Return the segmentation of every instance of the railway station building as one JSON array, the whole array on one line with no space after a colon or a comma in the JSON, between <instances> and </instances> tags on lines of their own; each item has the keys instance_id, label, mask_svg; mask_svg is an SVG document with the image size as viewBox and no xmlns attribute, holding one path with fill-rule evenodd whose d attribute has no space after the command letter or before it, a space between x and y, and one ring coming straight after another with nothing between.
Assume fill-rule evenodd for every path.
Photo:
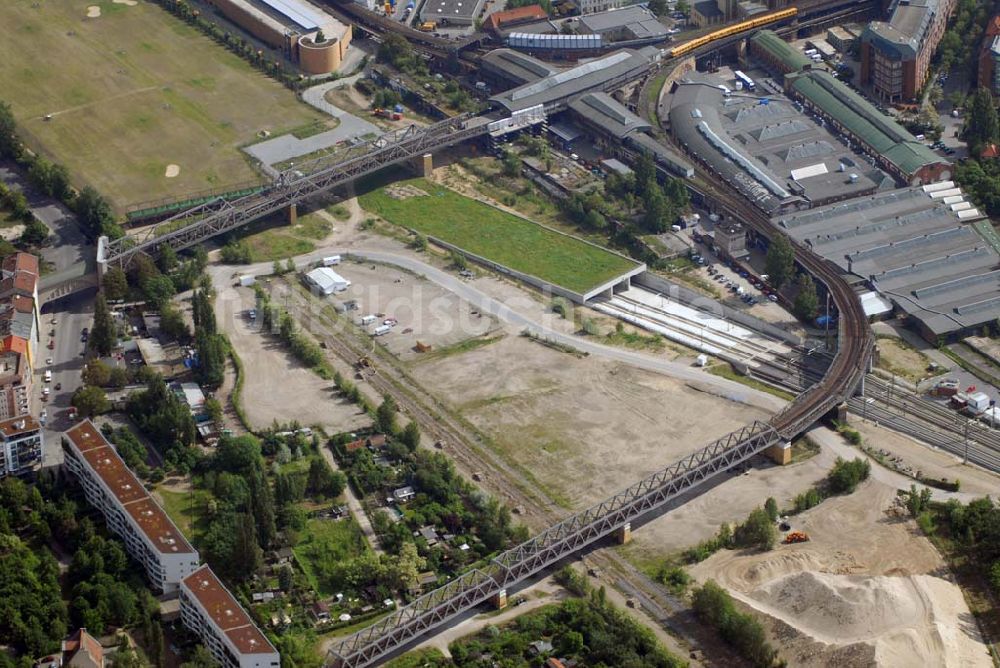
<instances>
[{"instance_id":1,"label":"railway station building","mask_svg":"<svg viewBox=\"0 0 1000 668\"><path fill-rule=\"evenodd\" d=\"M741 192L743 196L764 212L771 214L814 207L875 192L885 176L786 99L735 94L722 90L717 78L695 74L677 84L671 95L670 120L671 132L687 153Z\"/></svg>"},{"instance_id":2,"label":"railway station building","mask_svg":"<svg viewBox=\"0 0 1000 668\"><path fill-rule=\"evenodd\" d=\"M227 19L272 48L280 50L306 74L311 75L325 74L336 71L343 61L352 38L352 29L318 7L304 0L205 0Z\"/></svg>"}]
</instances>

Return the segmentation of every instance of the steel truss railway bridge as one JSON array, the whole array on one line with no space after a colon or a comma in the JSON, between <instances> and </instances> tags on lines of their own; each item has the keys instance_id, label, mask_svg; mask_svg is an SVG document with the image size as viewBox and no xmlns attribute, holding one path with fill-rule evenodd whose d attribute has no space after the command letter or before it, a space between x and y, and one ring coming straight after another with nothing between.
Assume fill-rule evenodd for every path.
<instances>
[{"instance_id":1,"label":"steel truss railway bridge","mask_svg":"<svg viewBox=\"0 0 1000 668\"><path fill-rule=\"evenodd\" d=\"M369 666L408 645L413 640L489 600L502 604L509 588L612 534L626 540L633 523L720 473L771 448L785 447L791 439L853 396L868 367L874 341L857 297L832 265L802 246L796 246L797 261L827 286L841 316L838 349L825 375L768 423L757 422L732 433L657 472L608 499L566 519L463 576L401 608L379 622L348 637L330 650L327 660L333 668L359 668ZM112 240L103 237L98 244L98 274L110 266L126 267L138 254L156 254L166 247L179 251L282 210L294 213L297 204L393 164L419 158L452 145L494 133L504 134L543 121L545 109L533 109L507 116L459 116L422 129L412 127L383 135L366 143L281 173L274 183L261 192L230 201L216 200L186 211L138 235ZM730 211L743 219L754 218L760 226L767 224L753 208L731 199Z\"/></svg>"}]
</instances>

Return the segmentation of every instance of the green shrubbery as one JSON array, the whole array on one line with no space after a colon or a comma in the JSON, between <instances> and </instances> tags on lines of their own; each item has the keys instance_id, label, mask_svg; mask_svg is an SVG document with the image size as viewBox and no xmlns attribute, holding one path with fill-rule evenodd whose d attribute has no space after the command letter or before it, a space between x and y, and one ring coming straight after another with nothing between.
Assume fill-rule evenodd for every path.
<instances>
[{"instance_id":1,"label":"green shrubbery","mask_svg":"<svg viewBox=\"0 0 1000 668\"><path fill-rule=\"evenodd\" d=\"M701 587L695 590L692 599L693 607L698 617L715 628L722 638L757 668L770 668L780 663L777 650L768 643L763 627L753 615L738 612L730 595L713 581L709 580Z\"/></svg>"}]
</instances>

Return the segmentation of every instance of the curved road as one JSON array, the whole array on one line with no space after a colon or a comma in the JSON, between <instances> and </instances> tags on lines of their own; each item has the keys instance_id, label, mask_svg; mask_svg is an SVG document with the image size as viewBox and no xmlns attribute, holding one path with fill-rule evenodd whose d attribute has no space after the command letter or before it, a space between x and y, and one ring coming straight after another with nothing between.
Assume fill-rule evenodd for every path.
<instances>
[{"instance_id":1,"label":"curved road","mask_svg":"<svg viewBox=\"0 0 1000 668\"><path fill-rule=\"evenodd\" d=\"M515 326L520 327L541 338L571 347L585 353L664 375L713 387L730 400L758 406L765 409L777 411L786 405L785 401L771 394L750 388L734 381L710 374L690 365L658 359L645 354L601 344L580 336L551 329L481 291L469 283L441 269L409 256L386 251L330 247L292 258L300 269L327 256L338 254L372 262L394 265L424 277L465 300L480 310ZM227 264L212 271L213 281L217 284L230 280L220 269L234 269L232 273L262 275L272 273L273 263L264 262L251 265L231 267Z\"/></svg>"}]
</instances>

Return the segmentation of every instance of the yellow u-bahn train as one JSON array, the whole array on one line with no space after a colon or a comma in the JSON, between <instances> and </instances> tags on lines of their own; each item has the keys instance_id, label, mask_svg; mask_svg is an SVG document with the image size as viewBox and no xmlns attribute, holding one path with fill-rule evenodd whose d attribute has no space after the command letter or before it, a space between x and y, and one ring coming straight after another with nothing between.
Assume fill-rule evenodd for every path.
<instances>
[{"instance_id":1,"label":"yellow u-bahn train","mask_svg":"<svg viewBox=\"0 0 1000 668\"><path fill-rule=\"evenodd\" d=\"M685 55L697 49L714 41L735 35L743 32L761 27L796 16L799 9L795 7L782 10L761 16L717 30L677 46L669 51L670 57L676 57Z\"/></svg>"}]
</instances>

